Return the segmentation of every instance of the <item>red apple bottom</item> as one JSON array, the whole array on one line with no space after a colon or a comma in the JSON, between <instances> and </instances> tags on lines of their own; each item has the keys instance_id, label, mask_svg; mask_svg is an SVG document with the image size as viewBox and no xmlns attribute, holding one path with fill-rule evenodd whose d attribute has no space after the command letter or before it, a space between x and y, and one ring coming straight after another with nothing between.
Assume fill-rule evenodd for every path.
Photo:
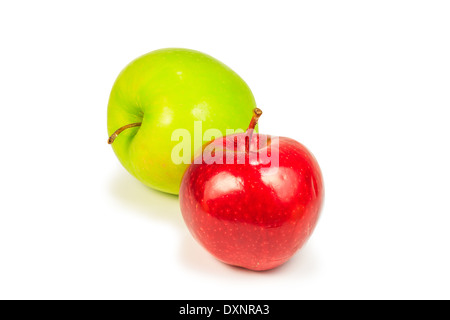
<instances>
[{"instance_id":1,"label":"red apple bottom","mask_svg":"<svg viewBox=\"0 0 450 320\"><path fill-rule=\"evenodd\" d=\"M255 133L250 144L256 147L255 151L246 152L248 160L250 152L278 152L278 167L272 167L270 163L255 160L242 164L212 163L205 154L201 162L194 161L184 174L180 190L180 201L182 214L188 228L196 240L208 251L219 260L228 264L254 270L268 270L281 265L291 258L307 241L314 229L318 220L324 196L322 176L319 166L313 155L302 145L294 140L282 137L270 140L259 149L259 140L266 140L267 136ZM226 149L226 140L234 138L229 136L212 141L216 146L214 157L219 153L225 159L231 152L235 156L243 150Z\"/></svg>"}]
</instances>

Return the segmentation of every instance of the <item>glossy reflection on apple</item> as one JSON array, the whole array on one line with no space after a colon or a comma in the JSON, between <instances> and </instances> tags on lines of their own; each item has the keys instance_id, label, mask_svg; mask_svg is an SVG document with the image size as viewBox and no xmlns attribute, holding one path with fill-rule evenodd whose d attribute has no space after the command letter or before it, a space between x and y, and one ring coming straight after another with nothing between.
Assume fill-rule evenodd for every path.
<instances>
[{"instance_id":1,"label":"glossy reflection on apple","mask_svg":"<svg viewBox=\"0 0 450 320\"><path fill-rule=\"evenodd\" d=\"M249 127L246 133L232 135L216 139L203 148L203 152L186 171L183 177L180 190L180 204L184 220L193 237L208 251L219 260L228 264L254 270L266 270L274 268L286 262L303 246L313 232L319 217L324 197L324 190L321 171L315 158L303 145L293 139L253 133L253 129L262 111L256 108Z\"/></svg>"}]
</instances>

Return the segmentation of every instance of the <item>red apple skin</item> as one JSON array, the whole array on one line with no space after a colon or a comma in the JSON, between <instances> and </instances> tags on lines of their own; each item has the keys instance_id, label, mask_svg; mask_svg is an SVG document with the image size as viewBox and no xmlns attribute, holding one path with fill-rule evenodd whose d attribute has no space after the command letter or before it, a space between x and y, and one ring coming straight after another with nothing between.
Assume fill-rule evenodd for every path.
<instances>
[{"instance_id":1,"label":"red apple skin","mask_svg":"<svg viewBox=\"0 0 450 320\"><path fill-rule=\"evenodd\" d=\"M269 153L277 148L279 153L279 167L276 173L269 169L271 165L258 160L244 164L208 164L208 156L204 155L201 164L196 161L188 167L183 177L180 190L180 205L184 220L193 237L208 251L219 260L228 264L254 270L268 270L283 264L293 256L305 243L313 232L319 217L324 197L324 189L321 171L315 158L302 144L289 138L279 137L278 141L270 143L259 149L268 148ZM267 136L255 133L252 137L252 146L259 146L259 141L265 141ZM228 136L212 141L216 146L226 146L225 140L233 137ZM236 144L234 151L223 148L223 163L227 152L237 155Z\"/></svg>"}]
</instances>

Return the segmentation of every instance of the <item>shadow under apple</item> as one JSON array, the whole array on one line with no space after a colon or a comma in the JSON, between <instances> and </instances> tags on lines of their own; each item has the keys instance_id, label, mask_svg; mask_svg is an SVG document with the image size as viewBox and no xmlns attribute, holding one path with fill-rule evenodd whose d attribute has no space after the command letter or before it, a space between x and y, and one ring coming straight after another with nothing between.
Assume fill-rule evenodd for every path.
<instances>
[{"instance_id":1,"label":"shadow under apple","mask_svg":"<svg viewBox=\"0 0 450 320\"><path fill-rule=\"evenodd\" d=\"M314 253L314 250L307 244L288 261L284 264L271 270L263 271L254 271L239 267L228 265L216 259L205 250L201 245L196 242L187 231L185 235L182 239L180 250L180 260L185 266L199 273L222 276L227 275L242 275L246 277L258 277L260 276L269 277L307 278L315 274L318 270L318 260Z\"/></svg>"},{"instance_id":2,"label":"shadow under apple","mask_svg":"<svg viewBox=\"0 0 450 320\"><path fill-rule=\"evenodd\" d=\"M195 241L187 229L183 220L180 209L178 196L165 193L154 190L144 185L126 172L122 171L114 175L110 184L110 192L114 198L121 202L125 206L130 208L135 212L145 215L153 219L163 220L181 229L182 234L180 237L181 241L179 257L182 264L193 271L206 275L210 275L222 277L225 275L231 275L250 277L268 276L273 277L306 278L314 274L317 270L318 265L316 257L313 250L307 244L286 263L276 268L270 270L257 272L242 268L228 265L217 260Z\"/></svg>"},{"instance_id":3,"label":"shadow under apple","mask_svg":"<svg viewBox=\"0 0 450 320\"><path fill-rule=\"evenodd\" d=\"M157 191L146 186L126 172L122 170L114 175L110 184L110 192L114 198L121 202L124 206L131 208L136 212L146 215L150 217L165 221L179 227L185 227L182 218L179 203L178 196Z\"/></svg>"}]
</instances>

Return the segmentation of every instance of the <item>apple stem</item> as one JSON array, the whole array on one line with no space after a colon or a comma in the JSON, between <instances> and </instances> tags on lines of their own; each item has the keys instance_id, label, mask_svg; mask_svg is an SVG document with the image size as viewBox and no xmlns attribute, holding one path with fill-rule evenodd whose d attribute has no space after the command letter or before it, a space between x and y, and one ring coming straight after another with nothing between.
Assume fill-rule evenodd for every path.
<instances>
[{"instance_id":1,"label":"apple stem","mask_svg":"<svg viewBox=\"0 0 450 320\"><path fill-rule=\"evenodd\" d=\"M112 144L120 133L127 129L134 127L137 127L142 125L141 121L140 123L134 123L126 125L122 127L117 130L110 136L108 140L108 144Z\"/></svg>"},{"instance_id":2,"label":"apple stem","mask_svg":"<svg viewBox=\"0 0 450 320\"><path fill-rule=\"evenodd\" d=\"M252 137L253 132L258 121L258 120L262 114L262 110L258 108L255 108L253 111L253 116L250 123L248 128L246 132L247 134L246 140L245 143L246 152L247 154L250 150L250 144Z\"/></svg>"}]
</instances>

